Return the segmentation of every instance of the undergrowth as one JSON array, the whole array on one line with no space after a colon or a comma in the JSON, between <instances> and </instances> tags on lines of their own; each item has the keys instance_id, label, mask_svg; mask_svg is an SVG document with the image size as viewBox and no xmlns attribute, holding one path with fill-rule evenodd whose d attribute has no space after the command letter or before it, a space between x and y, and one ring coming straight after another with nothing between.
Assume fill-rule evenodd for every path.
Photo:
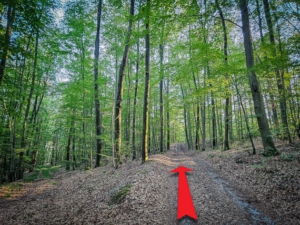
<instances>
[{"instance_id":1,"label":"undergrowth","mask_svg":"<svg viewBox=\"0 0 300 225\"><path fill-rule=\"evenodd\" d=\"M125 199L128 193L129 193L132 186L131 184L127 184L127 185L121 188L120 189L118 192L111 197L111 201L113 204L117 204L122 203Z\"/></svg>"}]
</instances>

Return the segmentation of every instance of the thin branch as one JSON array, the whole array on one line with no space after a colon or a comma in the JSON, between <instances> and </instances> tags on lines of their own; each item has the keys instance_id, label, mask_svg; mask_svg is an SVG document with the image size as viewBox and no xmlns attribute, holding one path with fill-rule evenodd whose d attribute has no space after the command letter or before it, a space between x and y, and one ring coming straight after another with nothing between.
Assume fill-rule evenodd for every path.
<instances>
[{"instance_id":1,"label":"thin branch","mask_svg":"<svg viewBox=\"0 0 300 225\"><path fill-rule=\"evenodd\" d=\"M235 25L240 28L242 28L242 26L236 23L229 19L225 19L224 17L224 20L229 22ZM211 16L218 19L222 19L220 17L216 16Z\"/></svg>"}]
</instances>

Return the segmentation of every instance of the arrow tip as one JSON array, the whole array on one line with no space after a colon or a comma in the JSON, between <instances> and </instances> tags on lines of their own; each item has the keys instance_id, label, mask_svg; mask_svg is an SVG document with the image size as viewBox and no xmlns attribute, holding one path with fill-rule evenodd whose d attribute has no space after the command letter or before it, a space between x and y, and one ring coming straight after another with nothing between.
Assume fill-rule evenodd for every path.
<instances>
[{"instance_id":1,"label":"arrow tip","mask_svg":"<svg viewBox=\"0 0 300 225\"><path fill-rule=\"evenodd\" d=\"M182 166L181 166L177 167L177 168L170 171L171 172L176 172L174 173L179 172L177 173L184 172L189 172L193 171L189 168Z\"/></svg>"}]
</instances>

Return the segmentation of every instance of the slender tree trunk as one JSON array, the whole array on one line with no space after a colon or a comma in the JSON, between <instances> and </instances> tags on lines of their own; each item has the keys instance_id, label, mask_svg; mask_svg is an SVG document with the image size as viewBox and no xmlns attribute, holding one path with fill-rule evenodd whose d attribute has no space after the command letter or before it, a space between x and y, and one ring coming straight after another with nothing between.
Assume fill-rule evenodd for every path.
<instances>
[{"instance_id":1,"label":"slender tree trunk","mask_svg":"<svg viewBox=\"0 0 300 225\"><path fill-rule=\"evenodd\" d=\"M262 28L262 20L260 10L259 0L255 0L256 4L256 8L258 16L258 20L260 35L261 40L262 44L264 42Z\"/></svg>"},{"instance_id":2,"label":"slender tree trunk","mask_svg":"<svg viewBox=\"0 0 300 225\"><path fill-rule=\"evenodd\" d=\"M142 161L143 163L147 161L148 159L148 139L149 139L148 135L149 129L148 125L149 121L149 116L148 107L149 103L150 85L150 38L149 31L150 33L149 24L150 20L149 22L150 16L149 18L150 10L150 0L147 0L147 7L146 24L145 51L146 49L145 58L145 84L144 99L143 116L143 120L142 141Z\"/></svg>"},{"instance_id":3,"label":"slender tree trunk","mask_svg":"<svg viewBox=\"0 0 300 225\"><path fill-rule=\"evenodd\" d=\"M0 86L1 86L4 76L4 74L6 63L9 53L10 42L12 33L12 29L15 17L15 8L14 6L10 6L8 7L7 16L7 25L6 29L4 46L3 47L3 51L1 59L0 68Z\"/></svg>"},{"instance_id":4,"label":"slender tree trunk","mask_svg":"<svg viewBox=\"0 0 300 225\"><path fill-rule=\"evenodd\" d=\"M99 167L100 166L101 154L102 146L101 139L100 134L101 136L101 131L100 110L99 92L98 79L98 72L99 58L100 38L100 31L101 17L103 0L99 0L98 3L97 24L96 38L95 42L94 61L94 85L95 105L95 113L96 121L95 125L96 141L96 160L95 167Z\"/></svg>"},{"instance_id":5,"label":"slender tree trunk","mask_svg":"<svg viewBox=\"0 0 300 225\"><path fill-rule=\"evenodd\" d=\"M252 136L252 134L251 134L249 125L248 120L245 109L243 104L242 99L237 86L237 84L235 81L233 82L237 93L237 96L243 111L245 121L248 135L252 146L253 151L252 152L253 155L256 154L256 151Z\"/></svg>"},{"instance_id":6,"label":"slender tree trunk","mask_svg":"<svg viewBox=\"0 0 300 225\"><path fill-rule=\"evenodd\" d=\"M243 28L242 26L244 40L244 44L246 59L246 65L248 70L248 74L251 91L254 104L255 113L256 115L262 140L264 148L263 156L269 156L278 155L279 153L274 144L269 127L268 121L266 115L264 104L258 81L255 72L253 71L254 61L253 50L252 46L250 26L249 21L249 17L247 5L247 0L240 0L240 6Z\"/></svg>"},{"instance_id":7,"label":"slender tree trunk","mask_svg":"<svg viewBox=\"0 0 300 225\"><path fill-rule=\"evenodd\" d=\"M121 141L122 137L121 132L122 106L123 93L124 77L125 69L128 58L130 45L130 41L132 30L133 21L134 9L134 0L131 0L130 15L128 30L127 36L126 39L126 45L124 50L123 57L120 67L119 73L118 84L116 99L115 112L115 142L116 160L115 165L117 169L120 163L122 163L121 154Z\"/></svg>"},{"instance_id":8,"label":"slender tree trunk","mask_svg":"<svg viewBox=\"0 0 300 225\"><path fill-rule=\"evenodd\" d=\"M137 51L136 68L135 86L134 97L133 115L133 119L132 136L132 144L133 154L132 159L135 160L136 158L136 144L135 140L136 134L136 110L137 102L138 86L138 82L139 64L139 41L138 39L137 46ZM138 31L139 29L139 22L138 24Z\"/></svg>"},{"instance_id":9,"label":"slender tree trunk","mask_svg":"<svg viewBox=\"0 0 300 225\"><path fill-rule=\"evenodd\" d=\"M166 115L167 125L167 149L170 150L170 110L169 95L169 90L170 82L168 77L167 79L167 86L166 90L167 100L167 111Z\"/></svg>"},{"instance_id":10,"label":"slender tree trunk","mask_svg":"<svg viewBox=\"0 0 300 225\"><path fill-rule=\"evenodd\" d=\"M183 105L184 109L183 113L184 119L184 127L186 142L188 146L188 149L192 149L190 145L189 137L188 132L187 117L187 115L186 104ZM183 87L184 86L180 85L182 95L182 99L183 101L185 100L185 96L184 92Z\"/></svg>"},{"instance_id":11,"label":"slender tree trunk","mask_svg":"<svg viewBox=\"0 0 300 225\"><path fill-rule=\"evenodd\" d=\"M76 162L75 147L75 120L74 122L72 132L72 168L74 171L76 166Z\"/></svg>"},{"instance_id":12,"label":"slender tree trunk","mask_svg":"<svg viewBox=\"0 0 300 225\"><path fill-rule=\"evenodd\" d=\"M71 140L72 134L71 136L72 130L72 125L69 129L68 140L66 150L66 170L70 170L70 152Z\"/></svg>"},{"instance_id":13,"label":"slender tree trunk","mask_svg":"<svg viewBox=\"0 0 300 225\"><path fill-rule=\"evenodd\" d=\"M224 40L224 50L223 48L224 54L224 61L226 67L228 64L228 43L226 26L225 21L221 7L220 8L219 1L217 0L215 0L217 8L218 9L222 24ZM229 93L226 93L225 108L225 123L224 150L229 150L229 109L230 97ZM226 92L229 92L229 85L227 85L226 90ZM226 79L229 80L228 75L227 73L226 75Z\"/></svg>"},{"instance_id":14,"label":"slender tree trunk","mask_svg":"<svg viewBox=\"0 0 300 225\"><path fill-rule=\"evenodd\" d=\"M163 152L164 146L164 110L163 93L163 86L164 70L163 66L164 54L164 47L161 43L159 47L160 57L160 152Z\"/></svg>"}]
</instances>

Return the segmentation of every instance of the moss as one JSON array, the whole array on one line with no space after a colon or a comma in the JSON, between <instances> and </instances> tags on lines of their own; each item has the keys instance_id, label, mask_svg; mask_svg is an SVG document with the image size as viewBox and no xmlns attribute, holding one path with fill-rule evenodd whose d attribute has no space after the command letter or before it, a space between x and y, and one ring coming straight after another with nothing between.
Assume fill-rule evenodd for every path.
<instances>
[{"instance_id":1,"label":"moss","mask_svg":"<svg viewBox=\"0 0 300 225\"><path fill-rule=\"evenodd\" d=\"M120 189L120 190L111 197L111 202L114 204L118 204L122 203L125 199L128 193L129 193L132 186L131 184L127 184L127 185L121 188Z\"/></svg>"}]
</instances>

